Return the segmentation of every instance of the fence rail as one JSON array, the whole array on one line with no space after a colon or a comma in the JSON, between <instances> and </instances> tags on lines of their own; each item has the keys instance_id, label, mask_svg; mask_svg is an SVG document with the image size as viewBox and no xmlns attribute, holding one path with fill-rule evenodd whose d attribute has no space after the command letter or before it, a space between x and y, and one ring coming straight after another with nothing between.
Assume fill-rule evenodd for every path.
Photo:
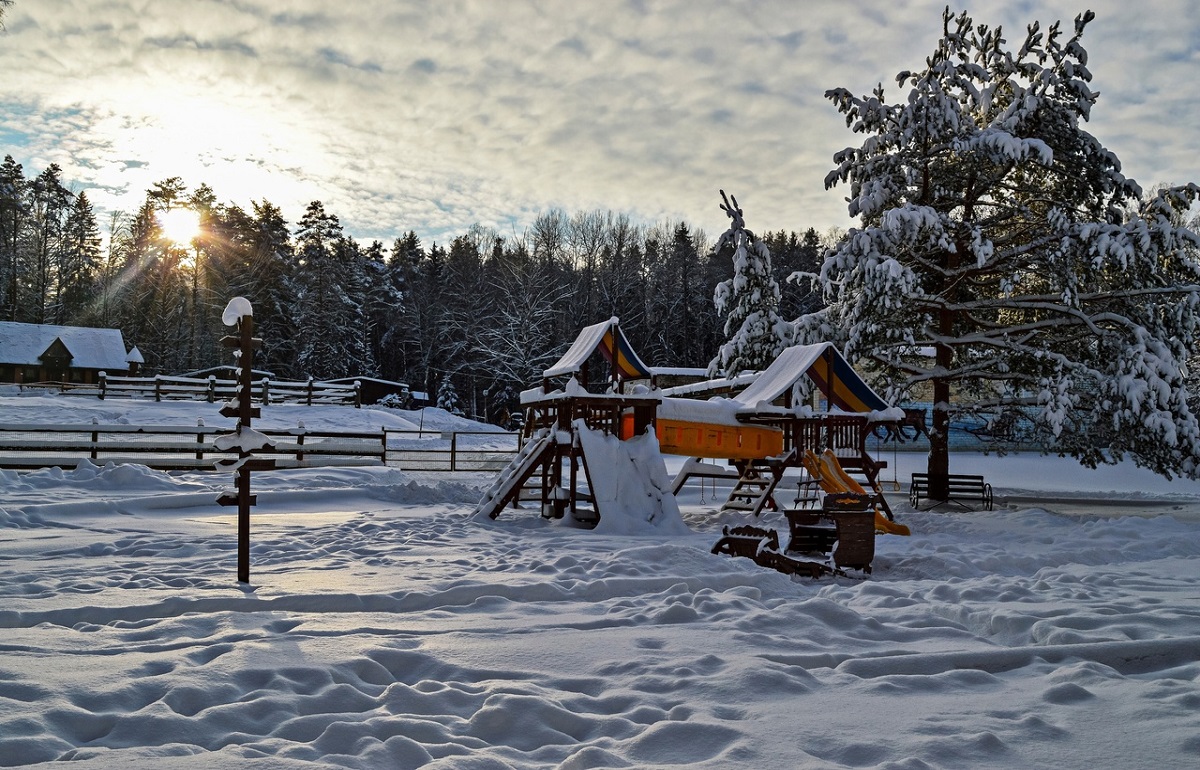
<instances>
[{"instance_id":1,"label":"fence rail","mask_svg":"<svg viewBox=\"0 0 1200 770\"><path fill-rule=\"evenodd\" d=\"M520 450L520 434L515 432L456 431L432 434L428 431L402 431L388 430L387 465L403 470L424 471L473 471L496 472L503 470Z\"/></svg>"},{"instance_id":2,"label":"fence rail","mask_svg":"<svg viewBox=\"0 0 1200 770\"><path fill-rule=\"evenodd\" d=\"M55 390L67 395L94 396L103 400L110 397L152 398L156 401L171 400L188 400L213 402L235 398L239 388L236 380L219 379L214 376L199 378L161 375L153 377L135 377L111 376L101 371L96 384L64 383L51 382L28 384L21 387ZM306 381L292 381L263 378L252 382L252 399L263 404L299 403L361 406L360 384L331 383L310 379Z\"/></svg>"},{"instance_id":3,"label":"fence rail","mask_svg":"<svg viewBox=\"0 0 1200 770\"><path fill-rule=\"evenodd\" d=\"M233 433L231 427L106 425L92 424L0 424L0 468L28 470L49 467L74 468L84 459L99 465L134 463L161 470L220 470L219 461L236 459L236 452L219 450L214 443L219 437ZM376 432L319 431L303 428L258 430L271 439L272 446L255 451L255 456L274 459L278 468L368 465L381 465L414 471L500 471L519 450L519 434L488 432L447 432L380 430Z\"/></svg>"}]
</instances>

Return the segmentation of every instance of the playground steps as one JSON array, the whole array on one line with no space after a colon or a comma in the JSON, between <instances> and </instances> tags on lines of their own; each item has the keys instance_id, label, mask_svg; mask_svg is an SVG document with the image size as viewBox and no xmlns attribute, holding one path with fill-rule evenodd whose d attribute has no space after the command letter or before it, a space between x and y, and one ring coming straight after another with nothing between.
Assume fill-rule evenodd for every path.
<instances>
[{"instance_id":1,"label":"playground steps","mask_svg":"<svg viewBox=\"0 0 1200 770\"><path fill-rule=\"evenodd\" d=\"M894 516L878 481L879 469L886 467L886 463L868 465L862 462L855 462L855 458L839 458L839 462L849 476L859 482L862 487L873 492L877 496L879 506L885 511L888 518L892 520Z\"/></svg>"},{"instance_id":2,"label":"playground steps","mask_svg":"<svg viewBox=\"0 0 1200 770\"><path fill-rule=\"evenodd\" d=\"M552 431L543 431L529 440L510 464L501 474L496 483L489 489L476 507L475 515L486 515L494 519L507 504L519 502L528 482L538 469L548 463L555 450L555 437ZM540 482L538 495L540 500Z\"/></svg>"},{"instance_id":3,"label":"playground steps","mask_svg":"<svg viewBox=\"0 0 1200 770\"><path fill-rule=\"evenodd\" d=\"M722 511L740 511L753 512L756 516L766 503L766 499L774 490L775 485L774 478L770 476L765 477L743 474L737 481L727 500L722 507Z\"/></svg>"},{"instance_id":4,"label":"playground steps","mask_svg":"<svg viewBox=\"0 0 1200 770\"><path fill-rule=\"evenodd\" d=\"M773 501L773 494L787 466L787 460L768 459L760 461L753 461L744 465L738 478L726 501L721 508L721 512L745 512L757 517L767 505Z\"/></svg>"}]
</instances>

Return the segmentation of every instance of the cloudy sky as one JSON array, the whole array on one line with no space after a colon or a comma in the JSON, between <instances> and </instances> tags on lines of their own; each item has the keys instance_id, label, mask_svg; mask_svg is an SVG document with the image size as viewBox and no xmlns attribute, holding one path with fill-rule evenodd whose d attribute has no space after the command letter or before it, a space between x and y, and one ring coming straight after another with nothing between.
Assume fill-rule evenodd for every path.
<instances>
[{"instance_id":1,"label":"cloudy sky","mask_svg":"<svg viewBox=\"0 0 1200 770\"><path fill-rule=\"evenodd\" d=\"M321 200L356 239L389 241L411 228L427 240L444 240L477 222L509 234L551 207L618 210L646 222L682 219L712 234L725 228L718 188L737 194L753 230L849 227L842 189L823 189L833 153L858 141L822 94L838 85L865 94L882 80L895 97L894 74L920 66L938 38L943 0L317 0L14 0L0 44L0 154L12 154L30 177L57 162L74 190L86 190L99 211L134 211L153 182L179 175L190 188L207 182L222 202L273 201L293 223L311 200ZM978 22L1003 25L1015 49L1029 21L1070 21L1088 6L1098 13L1084 39L1100 100L1089 127L1143 186L1200 180L1199 4L1191 0L1093 0L1089 6L1055 0L950 0L952 10L968 9Z\"/></svg>"}]
</instances>

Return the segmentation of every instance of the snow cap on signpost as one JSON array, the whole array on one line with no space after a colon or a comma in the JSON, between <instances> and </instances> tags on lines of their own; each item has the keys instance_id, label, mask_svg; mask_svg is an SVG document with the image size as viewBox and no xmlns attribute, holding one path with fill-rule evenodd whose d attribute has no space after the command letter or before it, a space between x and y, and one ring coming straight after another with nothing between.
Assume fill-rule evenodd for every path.
<instances>
[{"instance_id":1,"label":"snow cap on signpost","mask_svg":"<svg viewBox=\"0 0 1200 770\"><path fill-rule=\"evenodd\" d=\"M246 298L239 296L231 299L223 312L222 319L223 323L227 326L235 326L243 316L253 316L253 312L251 304Z\"/></svg>"}]
</instances>

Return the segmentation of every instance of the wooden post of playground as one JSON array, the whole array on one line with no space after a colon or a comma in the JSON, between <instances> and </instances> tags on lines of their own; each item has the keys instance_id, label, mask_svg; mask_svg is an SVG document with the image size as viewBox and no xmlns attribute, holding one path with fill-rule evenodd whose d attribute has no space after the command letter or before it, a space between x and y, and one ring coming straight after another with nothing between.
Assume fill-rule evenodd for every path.
<instances>
[{"instance_id":1,"label":"wooden post of playground","mask_svg":"<svg viewBox=\"0 0 1200 770\"><path fill-rule=\"evenodd\" d=\"M618 345L619 325L614 322L610 327L608 333L611 337L612 341L611 346L610 369L610 385L613 389L614 393L620 394L624 394L624 384L619 372L619 354ZM616 435L620 435L618 430Z\"/></svg>"}]
</instances>

